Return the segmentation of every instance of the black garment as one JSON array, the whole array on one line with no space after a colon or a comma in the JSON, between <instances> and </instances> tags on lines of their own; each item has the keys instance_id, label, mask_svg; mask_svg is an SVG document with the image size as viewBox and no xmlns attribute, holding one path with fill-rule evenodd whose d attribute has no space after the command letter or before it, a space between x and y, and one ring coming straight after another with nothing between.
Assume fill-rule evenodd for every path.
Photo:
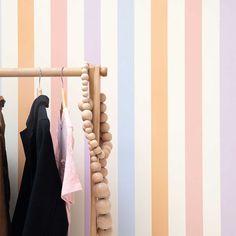
<instances>
[{"instance_id":1,"label":"black garment","mask_svg":"<svg viewBox=\"0 0 236 236\"><path fill-rule=\"evenodd\" d=\"M46 108L49 104L49 100L47 96L41 95L34 101L26 124L27 128L21 132L21 138L23 143L26 160L19 194L15 211L12 222L12 226L13 236L66 236L68 229L68 222L66 212L65 203L61 198L61 191L62 185L56 164L50 130L50 123L46 112Z\"/></svg>"},{"instance_id":2,"label":"black garment","mask_svg":"<svg viewBox=\"0 0 236 236\"><path fill-rule=\"evenodd\" d=\"M3 236L10 236L11 234L11 227L9 210L10 194L10 184L8 172L8 165L6 152L5 141L5 123L4 118L2 112L2 107L4 106L5 102L4 98L0 95L0 235Z\"/></svg>"}]
</instances>

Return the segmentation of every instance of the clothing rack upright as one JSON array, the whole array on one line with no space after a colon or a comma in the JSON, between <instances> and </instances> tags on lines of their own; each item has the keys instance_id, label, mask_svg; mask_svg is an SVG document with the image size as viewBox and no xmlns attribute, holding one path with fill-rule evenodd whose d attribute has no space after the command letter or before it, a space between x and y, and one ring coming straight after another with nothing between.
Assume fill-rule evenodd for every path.
<instances>
[{"instance_id":1,"label":"clothing rack upright","mask_svg":"<svg viewBox=\"0 0 236 236\"><path fill-rule=\"evenodd\" d=\"M93 65L89 65L90 92L90 96L93 101L93 121L94 131L96 138L99 144L100 136L100 76L107 76L107 68ZM62 68L39 68L41 69L33 68L0 68L0 77L56 77L60 77L62 74ZM92 190L93 184L91 181L91 204L90 227L90 236L97 236L96 210L95 205L96 201ZM63 70L63 76L68 77L72 77L81 76L82 72L82 68L79 67L75 68L69 68L65 67Z\"/></svg>"}]
</instances>

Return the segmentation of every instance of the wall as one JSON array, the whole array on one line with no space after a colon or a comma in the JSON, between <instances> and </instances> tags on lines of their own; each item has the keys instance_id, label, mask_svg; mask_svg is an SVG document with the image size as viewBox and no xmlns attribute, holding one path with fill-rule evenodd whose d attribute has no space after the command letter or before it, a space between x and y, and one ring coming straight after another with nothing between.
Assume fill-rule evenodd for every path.
<instances>
[{"instance_id":1,"label":"wall","mask_svg":"<svg viewBox=\"0 0 236 236\"><path fill-rule=\"evenodd\" d=\"M235 235L236 227L234 220L236 216L236 193L234 189L236 181L235 161L236 147L236 115L235 111L236 97L235 34L234 29L236 4L234 0L98 0L59 0L26 0L0 0L1 15L0 33L1 53L1 67L22 67L80 66L83 60L108 67L109 77L102 79L102 90L108 95L107 103L114 148L109 161L109 182L111 190L112 211L114 235L127 236L185 236L200 236ZM18 133L24 128L27 115L38 85L38 79L1 78L0 89L7 101L4 113L7 125L6 138L12 189L12 207L15 203L24 159ZM77 105L81 97L79 78L70 78L66 83L68 98L68 106L70 110L76 139L75 156L80 177L84 190L76 195L76 203L73 208L73 215L71 235L89 235L89 169L85 143L81 128L81 120ZM60 78L42 78L42 90L50 99L49 115L52 122L52 134L54 138L60 103Z\"/></svg>"}]
</instances>

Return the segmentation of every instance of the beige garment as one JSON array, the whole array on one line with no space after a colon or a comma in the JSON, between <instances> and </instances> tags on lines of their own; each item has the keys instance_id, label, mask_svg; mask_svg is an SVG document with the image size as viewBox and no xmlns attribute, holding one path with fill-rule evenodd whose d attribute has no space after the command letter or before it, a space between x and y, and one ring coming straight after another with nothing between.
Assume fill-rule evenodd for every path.
<instances>
[{"instance_id":1,"label":"beige garment","mask_svg":"<svg viewBox=\"0 0 236 236\"><path fill-rule=\"evenodd\" d=\"M4 136L5 132L5 124L2 112L2 108L4 105L5 101L2 96L1 98L0 96L0 235L3 236L9 236L10 234L10 224L9 207L10 193L10 189L8 173L8 167L6 154L5 145L5 140Z\"/></svg>"}]
</instances>

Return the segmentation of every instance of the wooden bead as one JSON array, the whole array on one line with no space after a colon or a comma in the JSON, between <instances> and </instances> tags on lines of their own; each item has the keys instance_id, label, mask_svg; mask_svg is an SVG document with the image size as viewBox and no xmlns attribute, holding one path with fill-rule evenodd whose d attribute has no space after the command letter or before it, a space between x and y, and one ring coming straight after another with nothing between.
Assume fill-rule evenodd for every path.
<instances>
[{"instance_id":1,"label":"wooden bead","mask_svg":"<svg viewBox=\"0 0 236 236\"><path fill-rule=\"evenodd\" d=\"M98 236L112 236L112 229L105 230L99 229L98 230Z\"/></svg>"},{"instance_id":2,"label":"wooden bead","mask_svg":"<svg viewBox=\"0 0 236 236\"><path fill-rule=\"evenodd\" d=\"M101 164L98 162L92 162L90 165L90 167L92 172L96 172L101 171Z\"/></svg>"},{"instance_id":3,"label":"wooden bead","mask_svg":"<svg viewBox=\"0 0 236 236\"><path fill-rule=\"evenodd\" d=\"M99 146L98 146L93 150L96 155L101 153L102 151L101 147Z\"/></svg>"},{"instance_id":4,"label":"wooden bead","mask_svg":"<svg viewBox=\"0 0 236 236\"><path fill-rule=\"evenodd\" d=\"M84 97L88 97L88 92L82 92L82 96Z\"/></svg>"},{"instance_id":5,"label":"wooden bead","mask_svg":"<svg viewBox=\"0 0 236 236\"><path fill-rule=\"evenodd\" d=\"M112 219L110 214L105 214L107 215L99 215L97 218L97 227L104 230L105 229L110 229L112 226Z\"/></svg>"},{"instance_id":6,"label":"wooden bead","mask_svg":"<svg viewBox=\"0 0 236 236\"><path fill-rule=\"evenodd\" d=\"M88 90L88 86L82 86L82 88L81 88L83 92L87 92ZM87 82L87 81L86 80L86 82Z\"/></svg>"},{"instance_id":7,"label":"wooden bead","mask_svg":"<svg viewBox=\"0 0 236 236\"><path fill-rule=\"evenodd\" d=\"M82 80L82 85L84 86L88 86L88 81L86 80Z\"/></svg>"},{"instance_id":8,"label":"wooden bead","mask_svg":"<svg viewBox=\"0 0 236 236\"><path fill-rule=\"evenodd\" d=\"M95 184L93 187L93 192L95 197L100 198L108 198L110 196L110 192L107 184L103 183L97 183L99 184Z\"/></svg>"},{"instance_id":9,"label":"wooden bead","mask_svg":"<svg viewBox=\"0 0 236 236\"><path fill-rule=\"evenodd\" d=\"M103 146L109 146L111 150L113 147L113 146L111 142L109 141L107 142L103 142Z\"/></svg>"},{"instance_id":10,"label":"wooden bead","mask_svg":"<svg viewBox=\"0 0 236 236\"><path fill-rule=\"evenodd\" d=\"M105 153L102 151L101 153L97 155L100 160L104 159L105 157Z\"/></svg>"},{"instance_id":11,"label":"wooden bead","mask_svg":"<svg viewBox=\"0 0 236 236\"><path fill-rule=\"evenodd\" d=\"M103 133L101 138L103 139L101 140L105 141L103 142L110 141L112 140L112 136L111 133L107 132L105 133Z\"/></svg>"},{"instance_id":12,"label":"wooden bead","mask_svg":"<svg viewBox=\"0 0 236 236\"><path fill-rule=\"evenodd\" d=\"M99 183L103 181L103 175L99 172L94 173L92 175L92 179L93 183Z\"/></svg>"},{"instance_id":13,"label":"wooden bead","mask_svg":"<svg viewBox=\"0 0 236 236\"><path fill-rule=\"evenodd\" d=\"M93 128L93 125L91 121L90 120L86 120L84 121L83 122L83 127L84 129L89 128Z\"/></svg>"},{"instance_id":14,"label":"wooden bead","mask_svg":"<svg viewBox=\"0 0 236 236\"><path fill-rule=\"evenodd\" d=\"M91 133L92 132L92 128L86 128L85 131L87 134Z\"/></svg>"},{"instance_id":15,"label":"wooden bead","mask_svg":"<svg viewBox=\"0 0 236 236\"><path fill-rule=\"evenodd\" d=\"M108 150L109 154L110 154L112 149L111 149L110 145L104 144L103 143L102 148L104 151L105 149Z\"/></svg>"},{"instance_id":16,"label":"wooden bead","mask_svg":"<svg viewBox=\"0 0 236 236\"><path fill-rule=\"evenodd\" d=\"M105 168L101 168L101 172L104 178L105 177L108 175L108 170Z\"/></svg>"},{"instance_id":17,"label":"wooden bead","mask_svg":"<svg viewBox=\"0 0 236 236\"><path fill-rule=\"evenodd\" d=\"M83 102L79 102L78 106L80 111L83 111Z\"/></svg>"},{"instance_id":18,"label":"wooden bead","mask_svg":"<svg viewBox=\"0 0 236 236\"><path fill-rule=\"evenodd\" d=\"M88 71L86 68L83 68L82 71L81 79L84 80L84 79L88 80L88 73L87 75Z\"/></svg>"},{"instance_id":19,"label":"wooden bead","mask_svg":"<svg viewBox=\"0 0 236 236\"><path fill-rule=\"evenodd\" d=\"M98 142L95 140L90 141L89 143L92 148L96 148L98 146ZM96 154L95 151L94 153Z\"/></svg>"},{"instance_id":20,"label":"wooden bead","mask_svg":"<svg viewBox=\"0 0 236 236\"><path fill-rule=\"evenodd\" d=\"M105 112L107 108L106 104L105 103L101 103L100 106L100 112Z\"/></svg>"},{"instance_id":21,"label":"wooden bead","mask_svg":"<svg viewBox=\"0 0 236 236\"><path fill-rule=\"evenodd\" d=\"M95 156L95 153L92 151L90 151L90 156Z\"/></svg>"},{"instance_id":22,"label":"wooden bead","mask_svg":"<svg viewBox=\"0 0 236 236\"><path fill-rule=\"evenodd\" d=\"M88 69L88 65L89 66L87 62L85 61L83 64L83 68L84 68Z\"/></svg>"},{"instance_id":23,"label":"wooden bead","mask_svg":"<svg viewBox=\"0 0 236 236\"><path fill-rule=\"evenodd\" d=\"M90 133L86 135L87 139L91 141L95 139L95 134L94 133Z\"/></svg>"},{"instance_id":24,"label":"wooden bead","mask_svg":"<svg viewBox=\"0 0 236 236\"><path fill-rule=\"evenodd\" d=\"M82 118L84 121L87 120L92 120L92 112L89 110L86 110L82 111Z\"/></svg>"},{"instance_id":25,"label":"wooden bead","mask_svg":"<svg viewBox=\"0 0 236 236\"><path fill-rule=\"evenodd\" d=\"M90 162L98 162L98 158L95 156L91 156L90 160L92 161Z\"/></svg>"},{"instance_id":26,"label":"wooden bead","mask_svg":"<svg viewBox=\"0 0 236 236\"><path fill-rule=\"evenodd\" d=\"M102 123L107 121L108 117L106 113L101 113L100 116L100 122Z\"/></svg>"},{"instance_id":27,"label":"wooden bead","mask_svg":"<svg viewBox=\"0 0 236 236\"><path fill-rule=\"evenodd\" d=\"M107 158L109 157L110 153L108 149L106 148L102 148L103 151L105 156L104 158L108 159Z\"/></svg>"},{"instance_id":28,"label":"wooden bead","mask_svg":"<svg viewBox=\"0 0 236 236\"><path fill-rule=\"evenodd\" d=\"M84 103L83 106L84 109L92 110L93 108L93 104L91 104L90 100L88 103Z\"/></svg>"},{"instance_id":29,"label":"wooden bead","mask_svg":"<svg viewBox=\"0 0 236 236\"><path fill-rule=\"evenodd\" d=\"M107 214L110 212L111 208L111 204L109 200L107 199L100 199L96 201L96 208L97 214L102 214L100 215Z\"/></svg>"},{"instance_id":30,"label":"wooden bead","mask_svg":"<svg viewBox=\"0 0 236 236\"><path fill-rule=\"evenodd\" d=\"M100 101L101 103L105 102L106 98L106 95L104 93L100 93Z\"/></svg>"},{"instance_id":31,"label":"wooden bead","mask_svg":"<svg viewBox=\"0 0 236 236\"><path fill-rule=\"evenodd\" d=\"M85 110L92 110L92 107L90 103L88 102L84 103L83 102L82 109Z\"/></svg>"},{"instance_id":32,"label":"wooden bead","mask_svg":"<svg viewBox=\"0 0 236 236\"><path fill-rule=\"evenodd\" d=\"M102 167L106 167L107 163L107 160L105 158L99 161ZM100 158L99 157L99 159L100 159Z\"/></svg>"},{"instance_id":33,"label":"wooden bead","mask_svg":"<svg viewBox=\"0 0 236 236\"><path fill-rule=\"evenodd\" d=\"M83 97L82 102L85 103L86 103L90 101L89 98L87 98Z\"/></svg>"},{"instance_id":34,"label":"wooden bead","mask_svg":"<svg viewBox=\"0 0 236 236\"><path fill-rule=\"evenodd\" d=\"M103 133L108 132L110 128L110 125L106 122L102 123L101 123L100 127L100 131Z\"/></svg>"}]
</instances>

